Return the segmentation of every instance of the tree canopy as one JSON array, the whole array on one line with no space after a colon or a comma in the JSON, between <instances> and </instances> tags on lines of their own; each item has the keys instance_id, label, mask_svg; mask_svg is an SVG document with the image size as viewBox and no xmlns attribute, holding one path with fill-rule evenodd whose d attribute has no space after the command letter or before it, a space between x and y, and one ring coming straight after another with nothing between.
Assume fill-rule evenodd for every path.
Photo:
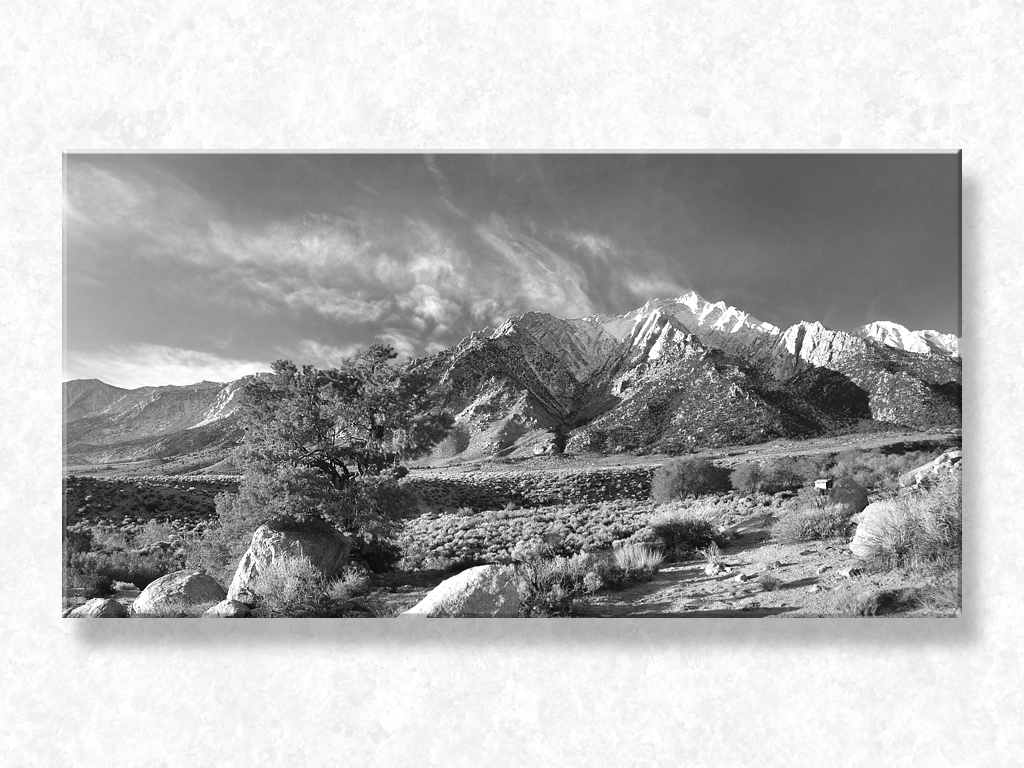
<instances>
[{"instance_id":1,"label":"tree canopy","mask_svg":"<svg viewBox=\"0 0 1024 768\"><path fill-rule=\"evenodd\" d=\"M271 375L257 377L245 386L247 408L241 422L246 432L236 455L245 473L240 493L263 506L273 516L300 520L321 517L345 523L344 527L358 527L358 521L340 507L356 508L361 479L402 474L401 461L421 455L444 436L452 423L451 416L432 404L426 380L392 364L397 355L390 346L375 344L331 369L319 369L282 360L273 363Z\"/></svg>"}]
</instances>

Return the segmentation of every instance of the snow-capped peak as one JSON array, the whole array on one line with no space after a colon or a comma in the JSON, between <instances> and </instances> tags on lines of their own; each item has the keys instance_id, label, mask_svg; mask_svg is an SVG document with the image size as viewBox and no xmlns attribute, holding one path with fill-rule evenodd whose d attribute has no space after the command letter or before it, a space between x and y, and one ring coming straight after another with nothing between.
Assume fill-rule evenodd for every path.
<instances>
[{"instance_id":1,"label":"snow-capped peak","mask_svg":"<svg viewBox=\"0 0 1024 768\"><path fill-rule=\"evenodd\" d=\"M959 357L959 338L952 334L943 334L933 330L913 331L898 323L890 321L876 321L856 329L853 333L857 335L891 347L921 354L937 354L954 357Z\"/></svg>"}]
</instances>

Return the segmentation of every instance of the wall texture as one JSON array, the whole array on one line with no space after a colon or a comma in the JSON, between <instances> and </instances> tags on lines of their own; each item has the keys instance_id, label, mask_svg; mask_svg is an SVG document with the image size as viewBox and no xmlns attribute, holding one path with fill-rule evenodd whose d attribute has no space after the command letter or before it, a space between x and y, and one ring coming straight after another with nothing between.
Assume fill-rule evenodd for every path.
<instances>
[{"instance_id":1,"label":"wall texture","mask_svg":"<svg viewBox=\"0 0 1024 768\"><path fill-rule=\"evenodd\" d=\"M6 2L0 46L0 190L2 402L0 409L0 581L6 613L0 625L0 763L13 766L540 765L1016 765L1023 751L1021 567L1021 363L1022 123L1021 5L1002 1L829 3L492 2L311 3L158 1L141 10L108 4ZM810 621L286 622L61 622L59 614L61 267L61 151L81 149L289 148L456 149L963 149L963 268L965 507L968 512L963 619L947 621Z\"/></svg>"}]
</instances>

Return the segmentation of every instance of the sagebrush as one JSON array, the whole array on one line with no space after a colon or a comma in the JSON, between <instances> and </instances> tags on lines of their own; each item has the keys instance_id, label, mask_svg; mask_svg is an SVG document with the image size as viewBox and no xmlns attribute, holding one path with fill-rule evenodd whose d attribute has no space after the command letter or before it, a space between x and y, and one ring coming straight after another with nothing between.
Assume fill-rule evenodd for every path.
<instances>
[{"instance_id":1,"label":"sagebrush","mask_svg":"<svg viewBox=\"0 0 1024 768\"><path fill-rule=\"evenodd\" d=\"M877 566L890 569L903 568L943 572L960 568L962 549L962 516L960 475L956 474L943 479L934 487L898 497L885 503L875 519L872 534L862 541L871 552L867 559Z\"/></svg>"},{"instance_id":2,"label":"sagebrush","mask_svg":"<svg viewBox=\"0 0 1024 768\"><path fill-rule=\"evenodd\" d=\"M731 474L732 487L744 494L764 493L773 494L781 491L797 489L820 476L823 471L824 461L820 459L816 461L808 458L783 457L775 459L768 459L759 463L753 462L740 464Z\"/></svg>"},{"instance_id":3,"label":"sagebrush","mask_svg":"<svg viewBox=\"0 0 1024 768\"><path fill-rule=\"evenodd\" d=\"M585 596L598 590L602 585L597 558L589 554L582 553L568 557L529 557L515 564L516 583L520 599L519 614L523 617L565 617L579 615Z\"/></svg>"},{"instance_id":4,"label":"sagebrush","mask_svg":"<svg viewBox=\"0 0 1024 768\"><path fill-rule=\"evenodd\" d=\"M813 504L785 511L773 525L772 534L779 543L788 544L847 537L852 523L852 517L848 506L840 504Z\"/></svg>"},{"instance_id":5,"label":"sagebrush","mask_svg":"<svg viewBox=\"0 0 1024 768\"><path fill-rule=\"evenodd\" d=\"M655 541L659 542L666 558L673 560L683 560L689 558L700 549L719 542L720 538L715 523L709 518L692 512L684 508L676 508L656 512L647 519L647 526L653 534Z\"/></svg>"},{"instance_id":6,"label":"sagebrush","mask_svg":"<svg viewBox=\"0 0 1024 768\"><path fill-rule=\"evenodd\" d=\"M682 458L668 461L654 472L651 482L651 495L656 502L665 502L699 495L726 491L730 489L729 471L704 458Z\"/></svg>"}]
</instances>

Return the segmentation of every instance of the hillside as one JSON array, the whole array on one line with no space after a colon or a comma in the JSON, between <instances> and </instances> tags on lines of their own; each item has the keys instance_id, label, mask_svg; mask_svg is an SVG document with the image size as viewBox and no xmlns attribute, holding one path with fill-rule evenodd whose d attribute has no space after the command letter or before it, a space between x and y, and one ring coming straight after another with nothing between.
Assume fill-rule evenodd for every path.
<instances>
[{"instance_id":1,"label":"hillside","mask_svg":"<svg viewBox=\"0 0 1024 768\"><path fill-rule=\"evenodd\" d=\"M816 322L801 322L783 331L722 303L709 303L692 293L678 299L657 301L619 317L598 315L570 321L535 312L510 319L495 332L474 334L453 348L413 364L413 370L431 378L439 396L456 416L456 430L434 455L439 460L557 451L563 443L569 452L683 452L701 447L762 442L779 437L805 437L887 425L922 429L939 424L960 424L961 360L949 353L915 352L872 338L834 331Z\"/></svg>"},{"instance_id":2,"label":"hillside","mask_svg":"<svg viewBox=\"0 0 1024 768\"><path fill-rule=\"evenodd\" d=\"M225 384L206 381L187 386L145 387L129 390L111 386L96 380L78 380L64 383L63 394L64 448L65 464L102 464L151 458L179 456L217 448L222 453L238 438L237 417L243 387L247 378Z\"/></svg>"},{"instance_id":3,"label":"hillside","mask_svg":"<svg viewBox=\"0 0 1024 768\"><path fill-rule=\"evenodd\" d=\"M847 333L804 321L783 330L721 302L709 302L692 292L679 298L655 300L624 315L563 319L537 311L510 318L498 328L477 331L450 348L406 364L408 370L427 379L438 402L455 415L455 427L427 461L456 462L493 457L559 452L679 453L706 447L833 434L890 426L918 429L960 423L961 363L957 338L932 331L911 331L894 323L876 322ZM236 423L247 377L234 382L124 389L93 379L64 383L65 463L81 465L177 458L183 468L221 461L241 434Z\"/></svg>"}]
</instances>

